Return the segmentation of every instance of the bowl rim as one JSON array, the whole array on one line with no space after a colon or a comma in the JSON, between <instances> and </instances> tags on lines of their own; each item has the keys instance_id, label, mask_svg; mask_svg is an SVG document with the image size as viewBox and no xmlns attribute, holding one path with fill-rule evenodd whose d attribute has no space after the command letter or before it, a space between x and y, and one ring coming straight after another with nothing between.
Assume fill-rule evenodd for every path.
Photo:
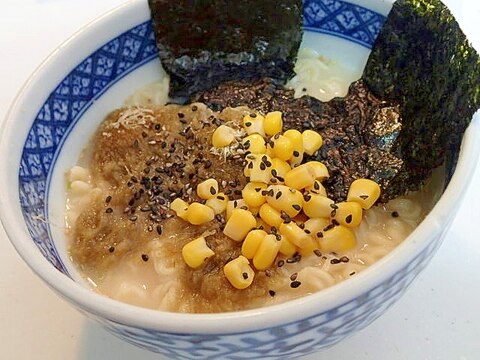
<instances>
[{"instance_id":1,"label":"bowl rim","mask_svg":"<svg viewBox=\"0 0 480 360\"><path fill-rule=\"evenodd\" d=\"M314 294L279 304L256 309L225 313L205 314L185 314L146 309L117 301L96 293L79 284L57 271L42 255L31 239L24 223L18 200L18 172L14 178L8 170L19 168L19 162L9 151L10 145L18 139L14 124L23 119L22 108L38 86L43 73L48 69L52 69L62 61L62 57L70 53L76 44L96 34L99 28L106 29L107 34L119 17L125 17L132 12L144 11L144 0L130 0L101 16L83 27L50 54L26 81L10 108L0 129L0 181L3 185L0 189L0 218L10 242L29 267L58 294L89 313L119 324L177 334L235 334L255 331L287 324L317 316L354 299L384 282L405 266L446 230L453 218L463 196L464 192L456 190L466 188L470 183L480 152L480 115L476 114L464 137L457 167L451 180L443 195L433 209L412 234L390 253L354 277ZM343 299L341 304L337 302L339 298Z\"/></svg>"}]
</instances>

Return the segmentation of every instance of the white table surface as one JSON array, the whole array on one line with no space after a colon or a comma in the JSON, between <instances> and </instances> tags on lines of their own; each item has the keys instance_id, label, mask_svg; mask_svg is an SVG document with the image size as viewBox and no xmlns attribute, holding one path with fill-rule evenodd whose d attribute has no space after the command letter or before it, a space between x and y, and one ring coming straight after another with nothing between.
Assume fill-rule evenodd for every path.
<instances>
[{"instance_id":1,"label":"white table surface","mask_svg":"<svg viewBox=\"0 0 480 360\"><path fill-rule=\"evenodd\" d=\"M463 205L442 246L426 270L420 275L404 297L369 327L324 352L308 357L310 359L360 360L365 359L410 359L469 360L480 359L480 229L477 220L480 209L480 165L477 170ZM2 228L0 226L0 359L81 360L93 359L140 360L158 359L162 357L122 342L82 316L68 304L52 293L23 263L10 244ZM62 42L81 27L103 13L124 2L123 0L0 0L0 117L2 121L14 97L27 78L42 60ZM476 0L445 0L451 7L464 30L477 49L480 49L480 3Z\"/></svg>"}]
</instances>

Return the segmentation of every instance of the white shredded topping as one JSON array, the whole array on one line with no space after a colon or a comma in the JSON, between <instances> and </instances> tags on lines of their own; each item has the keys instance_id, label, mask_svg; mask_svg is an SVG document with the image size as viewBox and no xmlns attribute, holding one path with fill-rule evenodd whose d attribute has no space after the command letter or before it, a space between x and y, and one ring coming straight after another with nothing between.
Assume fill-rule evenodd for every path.
<instances>
[{"instance_id":1,"label":"white shredded topping","mask_svg":"<svg viewBox=\"0 0 480 360\"><path fill-rule=\"evenodd\" d=\"M120 113L120 115L116 122L112 123L111 126L116 129L118 129L121 127L128 129L134 128L138 126L146 126L147 120L150 121L154 120L154 114L153 110L146 108L136 106L134 107L128 107L127 109Z\"/></svg>"},{"instance_id":2,"label":"white shredded topping","mask_svg":"<svg viewBox=\"0 0 480 360\"><path fill-rule=\"evenodd\" d=\"M231 122L224 124L231 127L234 131L234 141L228 146L221 148L211 147L210 152L214 155L221 157L225 161L229 156L233 156L237 154L242 155L244 154L244 150L238 147L242 140L247 134L243 128L239 127L233 127Z\"/></svg>"}]
</instances>

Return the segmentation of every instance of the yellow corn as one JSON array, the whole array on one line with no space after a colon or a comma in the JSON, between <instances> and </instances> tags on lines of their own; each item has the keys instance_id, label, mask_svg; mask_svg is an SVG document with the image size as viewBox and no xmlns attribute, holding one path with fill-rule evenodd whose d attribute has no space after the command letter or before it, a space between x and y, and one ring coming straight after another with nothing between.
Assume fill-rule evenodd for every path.
<instances>
[{"instance_id":1,"label":"yellow corn","mask_svg":"<svg viewBox=\"0 0 480 360\"><path fill-rule=\"evenodd\" d=\"M324 229L325 228L330 224L330 220L325 218L311 218L305 222L304 225L304 230L310 232L311 236L315 238L321 237L320 236Z\"/></svg>"},{"instance_id":2,"label":"yellow corn","mask_svg":"<svg viewBox=\"0 0 480 360\"><path fill-rule=\"evenodd\" d=\"M267 203L281 213L282 210L292 218L299 214L302 208L303 204L303 197L301 192L297 190L284 185L270 185L267 189Z\"/></svg>"},{"instance_id":3,"label":"yellow corn","mask_svg":"<svg viewBox=\"0 0 480 360\"><path fill-rule=\"evenodd\" d=\"M256 219L250 211L241 209L234 209L230 217L227 221L223 232L226 236L236 241L241 241L245 238L249 231L256 227Z\"/></svg>"},{"instance_id":4,"label":"yellow corn","mask_svg":"<svg viewBox=\"0 0 480 360\"><path fill-rule=\"evenodd\" d=\"M379 186L375 181L367 179L358 179L353 181L349 189L347 197L347 201L353 201L359 203L363 209L367 210L373 206L380 196L381 190Z\"/></svg>"},{"instance_id":5,"label":"yellow corn","mask_svg":"<svg viewBox=\"0 0 480 360\"><path fill-rule=\"evenodd\" d=\"M286 238L285 236L281 235L281 243L280 247L279 252L280 253L286 256L290 257L294 255L297 251L297 247Z\"/></svg>"},{"instance_id":6,"label":"yellow corn","mask_svg":"<svg viewBox=\"0 0 480 360\"><path fill-rule=\"evenodd\" d=\"M197 185L197 195L202 199L203 199L207 200L215 197L218 193L218 184L217 180L211 178L202 182Z\"/></svg>"},{"instance_id":7,"label":"yellow corn","mask_svg":"<svg viewBox=\"0 0 480 360\"><path fill-rule=\"evenodd\" d=\"M276 134L281 132L283 127L282 113L278 111L273 111L275 112L270 112L266 114L264 121L264 128L266 135L272 136Z\"/></svg>"},{"instance_id":8,"label":"yellow corn","mask_svg":"<svg viewBox=\"0 0 480 360\"><path fill-rule=\"evenodd\" d=\"M264 237L258 249L257 250L253 259L253 264L257 270L264 270L272 266L279 251L281 245L281 241L277 240L277 236L270 234Z\"/></svg>"},{"instance_id":9,"label":"yellow corn","mask_svg":"<svg viewBox=\"0 0 480 360\"><path fill-rule=\"evenodd\" d=\"M329 173L327 168L322 162L316 161L310 161L304 164L307 165L312 168L314 173L315 179L319 180L321 182L328 178L329 177Z\"/></svg>"},{"instance_id":10,"label":"yellow corn","mask_svg":"<svg viewBox=\"0 0 480 360\"><path fill-rule=\"evenodd\" d=\"M212 136L212 145L217 148L222 148L228 146L235 140L234 129L224 125L220 125L214 132Z\"/></svg>"},{"instance_id":11,"label":"yellow corn","mask_svg":"<svg viewBox=\"0 0 480 360\"><path fill-rule=\"evenodd\" d=\"M310 167L308 162L307 164L300 165L294 168L288 172L285 176L285 185L295 189L300 190L313 185L315 181L315 173L313 167Z\"/></svg>"},{"instance_id":12,"label":"yellow corn","mask_svg":"<svg viewBox=\"0 0 480 360\"><path fill-rule=\"evenodd\" d=\"M335 211L334 219L338 221L340 224L351 228L359 226L362 220L363 211L361 205L356 202L351 201L347 202L343 202L336 204L337 208Z\"/></svg>"},{"instance_id":13,"label":"yellow corn","mask_svg":"<svg viewBox=\"0 0 480 360\"><path fill-rule=\"evenodd\" d=\"M243 256L244 256L248 259L252 259L257 251L263 239L268 234L264 230L254 229L249 232L246 237L242 245L241 251Z\"/></svg>"},{"instance_id":14,"label":"yellow corn","mask_svg":"<svg viewBox=\"0 0 480 360\"><path fill-rule=\"evenodd\" d=\"M310 186L305 188L305 190L309 193L318 194L326 197L327 195L326 189L320 181L321 180L315 180L315 182Z\"/></svg>"},{"instance_id":15,"label":"yellow corn","mask_svg":"<svg viewBox=\"0 0 480 360\"><path fill-rule=\"evenodd\" d=\"M244 138L243 141L243 145L245 150L248 151L253 154L265 154L266 152L266 146L264 138L259 134L255 133Z\"/></svg>"},{"instance_id":16,"label":"yellow corn","mask_svg":"<svg viewBox=\"0 0 480 360\"><path fill-rule=\"evenodd\" d=\"M267 224L278 228L282 222L284 220L282 220L280 212L267 203L265 203L260 207L259 214L260 218Z\"/></svg>"},{"instance_id":17,"label":"yellow corn","mask_svg":"<svg viewBox=\"0 0 480 360\"><path fill-rule=\"evenodd\" d=\"M248 182L242 191L242 196L245 201L249 207L259 207L266 202L265 196L263 192L267 187L266 183L252 182Z\"/></svg>"},{"instance_id":18,"label":"yellow corn","mask_svg":"<svg viewBox=\"0 0 480 360\"><path fill-rule=\"evenodd\" d=\"M279 228L280 233L290 242L299 248L303 252L307 255L311 254L317 247L317 244L313 238L303 230L293 221L288 223L282 223Z\"/></svg>"},{"instance_id":19,"label":"yellow corn","mask_svg":"<svg viewBox=\"0 0 480 360\"><path fill-rule=\"evenodd\" d=\"M273 151L276 157L284 161L289 160L292 158L294 149L291 140L288 138L279 134L276 134L272 139Z\"/></svg>"},{"instance_id":20,"label":"yellow corn","mask_svg":"<svg viewBox=\"0 0 480 360\"><path fill-rule=\"evenodd\" d=\"M214 212L211 208L206 205L197 202L193 202L195 203L190 204L187 211L185 216L187 221L194 225L200 225L209 221L213 220L214 216Z\"/></svg>"},{"instance_id":21,"label":"yellow corn","mask_svg":"<svg viewBox=\"0 0 480 360\"><path fill-rule=\"evenodd\" d=\"M175 198L170 205L170 208L175 212L177 216L185 220L186 220L186 216L189 205L188 203L183 200L179 198Z\"/></svg>"},{"instance_id":22,"label":"yellow corn","mask_svg":"<svg viewBox=\"0 0 480 360\"><path fill-rule=\"evenodd\" d=\"M262 218L258 217L257 218L257 223L256 228L258 229L262 229L268 232L271 229L270 225L265 222Z\"/></svg>"},{"instance_id":23,"label":"yellow corn","mask_svg":"<svg viewBox=\"0 0 480 360\"><path fill-rule=\"evenodd\" d=\"M330 252L341 253L350 250L355 247L356 243L356 239L355 234L352 230L346 227L340 225L333 228L323 232L323 237L318 238L319 245L321 250L325 252Z\"/></svg>"},{"instance_id":24,"label":"yellow corn","mask_svg":"<svg viewBox=\"0 0 480 360\"><path fill-rule=\"evenodd\" d=\"M260 155L255 155L255 157L251 164L252 165L247 164L247 168L249 168L249 177L251 182L261 182L267 184L271 181L271 173L272 165L271 158L265 154ZM254 155L248 155L247 158L252 156Z\"/></svg>"},{"instance_id":25,"label":"yellow corn","mask_svg":"<svg viewBox=\"0 0 480 360\"><path fill-rule=\"evenodd\" d=\"M182 256L185 262L189 267L193 268L197 268L204 264L206 260L215 254L213 250L212 250L207 246L205 238L203 236L191 241L182 247Z\"/></svg>"},{"instance_id":26,"label":"yellow corn","mask_svg":"<svg viewBox=\"0 0 480 360\"><path fill-rule=\"evenodd\" d=\"M266 148L266 154L272 158L272 160L275 156L275 153L272 147L267 143Z\"/></svg>"},{"instance_id":27,"label":"yellow corn","mask_svg":"<svg viewBox=\"0 0 480 360\"><path fill-rule=\"evenodd\" d=\"M215 214L220 214L226 210L229 200L228 196L223 193L217 193L219 194L212 198L207 200L205 204L206 205L211 208L212 208Z\"/></svg>"},{"instance_id":28,"label":"yellow corn","mask_svg":"<svg viewBox=\"0 0 480 360\"><path fill-rule=\"evenodd\" d=\"M251 285L254 279L255 274L253 270L249 264L249 260L243 256L240 256L233 260L232 260L225 265L223 270L225 276L232 286L240 290L244 289Z\"/></svg>"},{"instance_id":29,"label":"yellow corn","mask_svg":"<svg viewBox=\"0 0 480 360\"><path fill-rule=\"evenodd\" d=\"M252 134L257 133L264 137L265 136L264 125L264 118L261 114L252 114L246 115L243 119L243 124L244 128L248 135Z\"/></svg>"},{"instance_id":30,"label":"yellow corn","mask_svg":"<svg viewBox=\"0 0 480 360\"><path fill-rule=\"evenodd\" d=\"M324 196L316 194L307 194L304 199L305 201L303 207L303 211L308 217L315 218L329 218L333 209L332 206L334 203L334 201Z\"/></svg>"},{"instance_id":31,"label":"yellow corn","mask_svg":"<svg viewBox=\"0 0 480 360\"><path fill-rule=\"evenodd\" d=\"M320 149L323 143L323 140L321 135L315 131L311 130L306 130L302 133L304 152L309 155L313 155L316 151Z\"/></svg>"},{"instance_id":32,"label":"yellow corn","mask_svg":"<svg viewBox=\"0 0 480 360\"><path fill-rule=\"evenodd\" d=\"M291 162L290 163L292 167L301 164L301 163L303 159L304 150L303 145L303 139L302 132L301 134L298 130L292 129L288 129L290 130L285 131L283 135L291 140L291 141L293 145L293 155L289 162Z\"/></svg>"},{"instance_id":33,"label":"yellow corn","mask_svg":"<svg viewBox=\"0 0 480 360\"><path fill-rule=\"evenodd\" d=\"M261 207L256 207L248 206L248 210L255 216L257 216L259 212L260 208Z\"/></svg>"},{"instance_id":34,"label":"yellow corn","mask_svg":"<svg viewBox=\"0 0 480 360\"><path fill-rule=\"evenodd\" d=\"M234 209L238 208L240 209L249 210L249 207L246 202L242 199L236 199L238 200L234 200L228 201L226 208L226 219L227 221L230 217Z\"/></svg>"},{"instance_id":35,"label":"yellow corn","mask_svg":"<svg viewBox=\"0 0 480 360\"><path fill-rule=\"evenodd\" d=\"M288 162L285 161L278 158L273 158L272 161L272 176L274 173L277 180L277 181L281 183L284 182L285 177L287 173L291 170L291 167Z\"/></svg>"}]
</instances>

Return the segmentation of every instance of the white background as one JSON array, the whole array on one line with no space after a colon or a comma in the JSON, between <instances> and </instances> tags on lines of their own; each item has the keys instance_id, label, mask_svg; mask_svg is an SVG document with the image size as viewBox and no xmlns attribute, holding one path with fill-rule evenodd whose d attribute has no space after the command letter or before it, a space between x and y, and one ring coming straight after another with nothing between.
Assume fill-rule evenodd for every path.
<instances>
[{"instance_id":1,"label":"white background","mask_svg":"<svg viewBox=\"0 0 480 360\"><path fill-rule=\"evenodd\" d=\"M429 266L417 279L406 295L383 316L367 328L330 349L308 358L313 359L386 359L393 360L415 359L468 360L480 359L480 223L478 219L480 211L480 165L477 170L462 207L442 246ZM68 304L54 295L23 263L10 244L2 228L0 226L0 359L24 360L29 359L52 360L129 359L148 360L160 357L122 342L82 316ZM0 0L0 116L1 122L17 92L38 64L63 41L85 24L124 1L117 0ZM444 0L449 4L465 32L477 49L480 49L480 3L476 0Z\"/></svg>"}]
</instances>

